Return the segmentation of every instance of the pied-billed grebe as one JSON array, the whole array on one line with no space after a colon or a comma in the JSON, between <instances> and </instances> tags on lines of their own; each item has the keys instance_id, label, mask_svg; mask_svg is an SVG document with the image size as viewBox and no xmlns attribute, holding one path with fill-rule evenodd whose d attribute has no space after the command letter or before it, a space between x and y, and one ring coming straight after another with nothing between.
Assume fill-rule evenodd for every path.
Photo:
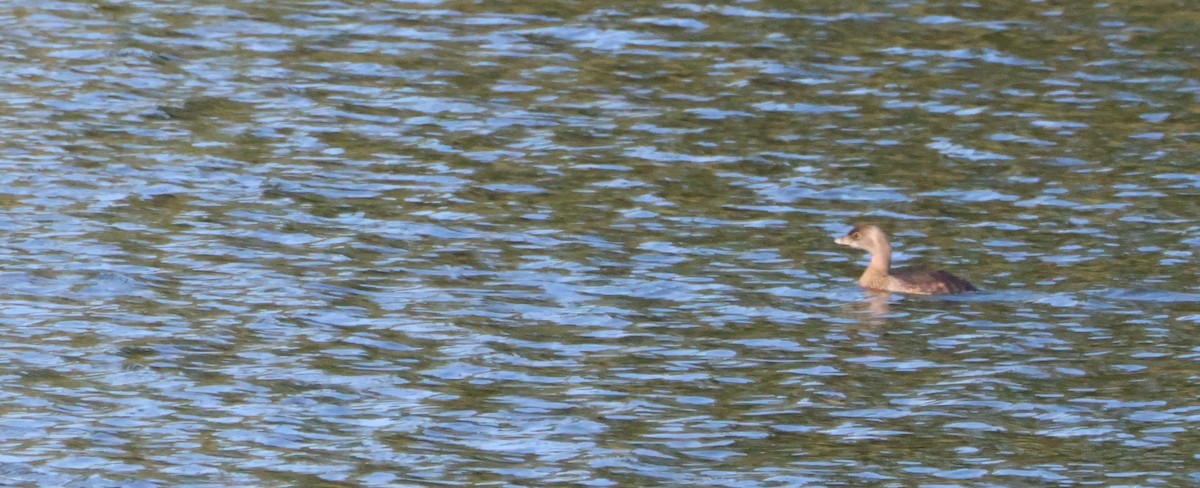
<instances>
[{"instance_id":1,"label":"pied-billed grebe","mask_svg":"<svg viewBox=\"0 0 1200 488\"><path fill-rule=\"evenodd\" d=\"M859 281L861 286L870 289L916 294L950 294L977 290L972 284L945 271L914 268L890 269L891 247L884 232L878 227L871 225L861 225L854 228L844 236L836 239L836 243L868 251L872 257L869 264Z\"/></svg>"}]
</instances>

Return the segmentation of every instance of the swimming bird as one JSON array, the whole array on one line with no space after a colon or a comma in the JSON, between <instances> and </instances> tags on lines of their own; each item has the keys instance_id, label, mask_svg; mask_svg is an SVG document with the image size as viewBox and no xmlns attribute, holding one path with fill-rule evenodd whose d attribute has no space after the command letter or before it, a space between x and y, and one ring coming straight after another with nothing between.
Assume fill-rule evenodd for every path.
<instances>
[{"instance_id":1,"label":"swimming bird","mask_svg":"<svg viewBox=\"0 0 1200 488\"><path fill-rule=\"evenodd\" d=\"M855 227L844 236L834 240L838 244L865 250L871 254L870 263L858 281L861 286L868 289L923 295L938 294L952 294L978 290L971 283L944 271L919 268L909 268L891 269L891 248L886 235L879 227L872 225L860 225Z\"/></svg>"}]
</instances>

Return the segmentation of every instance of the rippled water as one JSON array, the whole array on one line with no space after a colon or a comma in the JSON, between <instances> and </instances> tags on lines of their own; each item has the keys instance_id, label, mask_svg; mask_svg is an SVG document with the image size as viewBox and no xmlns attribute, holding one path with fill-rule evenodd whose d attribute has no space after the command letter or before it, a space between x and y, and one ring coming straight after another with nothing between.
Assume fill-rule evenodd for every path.
<instances>
[{"instance_id":1,"label":"rippled water","mask_svg":"<svg viewBox=\"0 0 1200 488\"><path fill-rule=\"evenodd\" d=\"M50 486L418 486L440 484L643 486L1179 485L1200 482L1200 403L1199 164L1195 22L1176 5L1069 2L742 2L736 3L432 2L24 3L0 12L2 214L0 340L0 477L8 483ZM865 257L831 242L857 221L877 222L893 233L899 260L934 262L977 283L984 293L949 298L875 296L856 288Z\"/></svg>"}]
</instances>

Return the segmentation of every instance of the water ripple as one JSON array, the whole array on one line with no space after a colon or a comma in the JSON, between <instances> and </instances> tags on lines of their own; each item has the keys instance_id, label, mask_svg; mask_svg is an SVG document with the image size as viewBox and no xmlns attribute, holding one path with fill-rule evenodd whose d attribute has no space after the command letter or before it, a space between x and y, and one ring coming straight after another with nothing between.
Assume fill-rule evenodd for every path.
<instances>
[{"instance_id":1,"label":"water ripple","mask_svg":"<svg viewBox=\"0 0 1200 488\"><path fill-rule=\"evenodd\" d=\"M3 136L3 324L0 476L16 485L188 486L507 484L792 486L886 484L1185 484L1197 477L1178 463L1193 455L1189 428L1200 415L1191 375L1200 347L1187 328L1200 322L1193 154L1200 139L1178 100L1194 97L1197 83L1181 50L1195 35L1173 6L1105 4L1082 10L1042 3L996 3L981 7L817 4L513 5L412 1L357 9L338 4L37 3L5 17ZM959 297L881 296L855 286L867 257L831 241L861 220L881 224L891 233L896 263L935 265L971 279L986 291Z\"/></svg>"}]
</instances>

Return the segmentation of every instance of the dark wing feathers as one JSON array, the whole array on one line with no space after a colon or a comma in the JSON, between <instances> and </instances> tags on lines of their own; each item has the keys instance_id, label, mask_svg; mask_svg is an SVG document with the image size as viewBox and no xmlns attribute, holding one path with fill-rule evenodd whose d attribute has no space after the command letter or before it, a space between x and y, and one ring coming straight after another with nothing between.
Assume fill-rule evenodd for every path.
<instances>
[{"instance_id":1,"label":"dark wing feathers","mask_svg":"<svg viewBox=\"0 0 1200 488\"><path fill-rule=\"evenodd\" d=\"M890 271L892 276L915 289L934 294L953 293L959 293L969 291L977 291L977 288L967 281L942 270L932 270L924 268L903 268Z\"/></svg>"}]
</instances>

